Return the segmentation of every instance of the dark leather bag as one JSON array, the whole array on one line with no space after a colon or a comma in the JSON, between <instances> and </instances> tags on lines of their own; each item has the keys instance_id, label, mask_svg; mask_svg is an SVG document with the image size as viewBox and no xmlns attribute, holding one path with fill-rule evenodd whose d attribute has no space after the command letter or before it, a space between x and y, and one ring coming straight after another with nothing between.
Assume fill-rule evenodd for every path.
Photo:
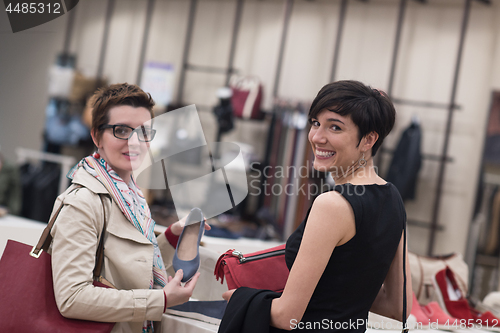
<instances>
[{"instance_id":1,"label":"dark leather bag","mask_svg":"<svg viewBox=\"0 0 500 333\"><path fill-rule=\"evenodd\" d=\"M71 319L63 317L57 308L54 293L51 264L51 256L46 253L52 239L50 231L63 205L62 203L45 229L38 243L35 247L9 239L0 261L0 327L2 332L11 332L22 333L26 332L51 333L83 332L102 333L110 332L116 323L108 323ZM96 264L94 270L94 286L111 288L110 284L100 276L103 260L103 236L106 229L106 219L105 217L103 230L96 255Z\"/></svg>"}]
</instances>

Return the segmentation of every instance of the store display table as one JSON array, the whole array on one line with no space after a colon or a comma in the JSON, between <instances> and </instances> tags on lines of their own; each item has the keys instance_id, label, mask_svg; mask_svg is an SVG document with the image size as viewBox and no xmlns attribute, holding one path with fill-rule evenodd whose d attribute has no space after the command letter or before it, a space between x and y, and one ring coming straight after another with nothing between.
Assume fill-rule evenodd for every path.
<instances>
[{"instance_id":1,"label":"store display table","mask_svg":"<svg viewBox=\"0 0 500 333\"><path fill-rule=\"evenodd\" d=\"M251 239L241 238L236 240L204 236L203 241L203 247L200 247L200 254L202 258L202 264L200 270L202 274L195 289L193 297L203 300L217 300L222 299L221 295L227 288L226 284L222 285L216 281L213 272L215 263L219 255L225 252L229 249L236 249L244 253L250 253L279 245L281 242L273 242ZM46 223L35 221L24 218L11 215L0 217L0 255L2 254L8 239L11 239L31 245L36 244L43 230L46 226ZM167 333L173 332L186 333L209 333L218 331L218 325L170 314L164 314L162 320L162 332ZM398 333L402 331L396 329L392 330L367 329L368 333ZM474 329L451 330L460 333L472 333L487 332L486 330ZM427 333L436 332L437 330L428 329L417 331L421 333ZM159 226L159 232L165 231L164 227Z\"/></svg>"}]
</instances>

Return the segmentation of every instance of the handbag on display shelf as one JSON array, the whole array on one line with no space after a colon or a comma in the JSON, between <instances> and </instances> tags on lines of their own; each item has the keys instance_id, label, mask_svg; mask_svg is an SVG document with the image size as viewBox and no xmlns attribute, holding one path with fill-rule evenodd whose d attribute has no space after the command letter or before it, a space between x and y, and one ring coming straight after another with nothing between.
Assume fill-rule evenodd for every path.
<instances>
[{"instance_id":1,"label":"handbag on display shelf","mask_svg":"<svg viewBox=\"0 0 500 333\"><path fill-rule=\"evenodd\" d=\"M234 76L231 77L230 84L232 91L231 103L233 108L234 116L240 118L262 120L265 115L261 110L263 91L260 81L257 77L249 76Z\"/></svg>"},{"instance_id":2,"label":"handbag on display shelf","mask_svg":"<svg viewBox=\"0 0 500 333\"><path fill-rule=\"evenodd\" d=\"M220 256L215 266L214 274L217 280L221 279L221 283L226 279L229 290L241 287L245 287L270 290L280 292L284 289L289 273L285 260L285 244L272 248L244 255L240 252L232 249L226 252Z\"/></svg>"},{"instance_id":3,"label":"handbag on display shelf","mask_svg":"<svg viewBox=\"0 0 500 333\"><path fill-rule=\"evenodd\" d=\"M413 290L420 304L424 304L425 305L432 301L437 301L437 298L432 281L437 272L448 267L452 270L457 280L461 293L465 298L468 294L468 266L463 259L462 255L455 253L447 255L427 257L428 256L421 256L414 253L408 252L409 261L411 272Z\"/></svg>"},{"instance_id":4,"label":"handbag on display shelf","mask_svg":"<svg viewBox=\"0 0 500 333\"><path fill-rule=\"evenodd\" d=\"M63 202L50 220L43 232L37 245L33 247L13 240L8 240L0 262L0 322L0 327L3 332L23 332L56 333L79 332L106 333L112 330L116 323L99 322L71 319L63 317L57 307L54 293L51 263L51 256L46 253L52 240L50 233L55 220L63 206ZM103 236L106 229L106 212L104 212L104 224L96 256L96 263L93 274L94 278L94 286L101 287L113 288L111 284L100 276L102 266L104 258ZM100 194L101 202L103 199Z\"/></svg>"}]
</instances>

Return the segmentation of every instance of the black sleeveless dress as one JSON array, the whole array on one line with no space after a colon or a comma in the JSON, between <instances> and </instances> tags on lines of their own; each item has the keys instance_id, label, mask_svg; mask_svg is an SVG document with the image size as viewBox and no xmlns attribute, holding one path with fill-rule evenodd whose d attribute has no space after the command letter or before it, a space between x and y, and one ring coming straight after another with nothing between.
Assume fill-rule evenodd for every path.
<instances>
[{"instance_id":1,"label":"black sleeveless dress","mask_svg":"<svg viewBox=\"0 0 500 333\"><path fill-rule=\"evenodd\" d=\"M335 248L322 276L319 281L301 321L290 323L298 330L308 332L364 332L370 308L377 295L386 276L400 242L404 226L406 222L406 214L402 200L398 191L394 185L388 183L384 185L356 185L348 184L338 185L333 189L341 194L351 204L355 217L356 233L354 237L344 244ZM310 209L306 218L289 238L286 245L286 262L289 269L292 267L300 246Z\"/></svg>"}]
</instances>

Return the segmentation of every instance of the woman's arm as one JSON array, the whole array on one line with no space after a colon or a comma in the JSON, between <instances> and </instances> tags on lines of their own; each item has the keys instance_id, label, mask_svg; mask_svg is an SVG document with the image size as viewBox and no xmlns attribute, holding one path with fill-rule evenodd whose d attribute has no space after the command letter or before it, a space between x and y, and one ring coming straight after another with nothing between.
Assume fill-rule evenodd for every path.
<instances>
[{"instance_id":1,"label":"woman's arm","mask_svg":"<svg viewBox=\"0 0 500 333\"><path fill-rule=\"evenodd\" d=\"M161 252L162 257L164 264L164 266L168 273L174 274L172 263L173 257L175 253L175 247L173 243L177 244L178 236L172 233L170 227L165 232L160 234L157 238L158 245Z\"/></svg>"},{"instance_id":2,"label":"woman's arm","mask_svg":"<svg viewBox=\"0 0 500 333\"><path fill-rule=\"evenodd\" d=\"M53 238L52 249L52 268L56 303L62 315L69 318L108 322L120 322L131 321L140 322L146 320L160 320L162 316L164 307L164 292L160 289L145 289L119 290L94 287L92 283L92 272L94 268L97 245L104 221L102 205L98 195L85 188L81 188L67 195L64 200L65 205L59 214L52 231Z\"/></svg>"},{"instance_id":3,"label":"woman's arm","mask_svg":"<svg viewBox=\"0 0 500 333\"><path fill-rule=\"evenodd\" d=\"M299 251L288 278L285 288L281 297L273 300L271 308L271 325L286 330L292 330L294 321L296 324L301 320L318 282L323 273L335 247L344 244L355 235L355 227L354 214L350 205L339 193L333 191L322 194L316 198L309 215Z\"/></svg>"},{"instance_id":4,"label":"woman's arm","mask_svg":"<svg viewBox=\"0 0 500 333\"><path fill-rule=\"evenodd\" d=\"M403 312L403 267L403 249L404 235L402 235L396 254L392 262L387 275L381 288L370 310L372 312L400 321L402 320ZM406 253L404 253L406 262L406 274L407 280L406 284L407 304L407 308L406 315L409 316L411 311L413 294L411 276L407 252L407 246L406 248Z\"/></svg>"},{"instance_id":5,"label":"woman's arm","mask_svg":"<svg viewBox=\"0 0 500 333\"><path fill-rule=\"evenodd\" d=\"M160 249L166 270L169 270L172 266L172 262L176 247L179 239L184 227L187 216L186 216L169 226L165 232L161 234L157 237L158 244ZM205 230L209 230L211 229L210 225L207 223L205 218ZM171 273L174 274L173 269L172 269Z\"/></svg>"}]
</instances>

